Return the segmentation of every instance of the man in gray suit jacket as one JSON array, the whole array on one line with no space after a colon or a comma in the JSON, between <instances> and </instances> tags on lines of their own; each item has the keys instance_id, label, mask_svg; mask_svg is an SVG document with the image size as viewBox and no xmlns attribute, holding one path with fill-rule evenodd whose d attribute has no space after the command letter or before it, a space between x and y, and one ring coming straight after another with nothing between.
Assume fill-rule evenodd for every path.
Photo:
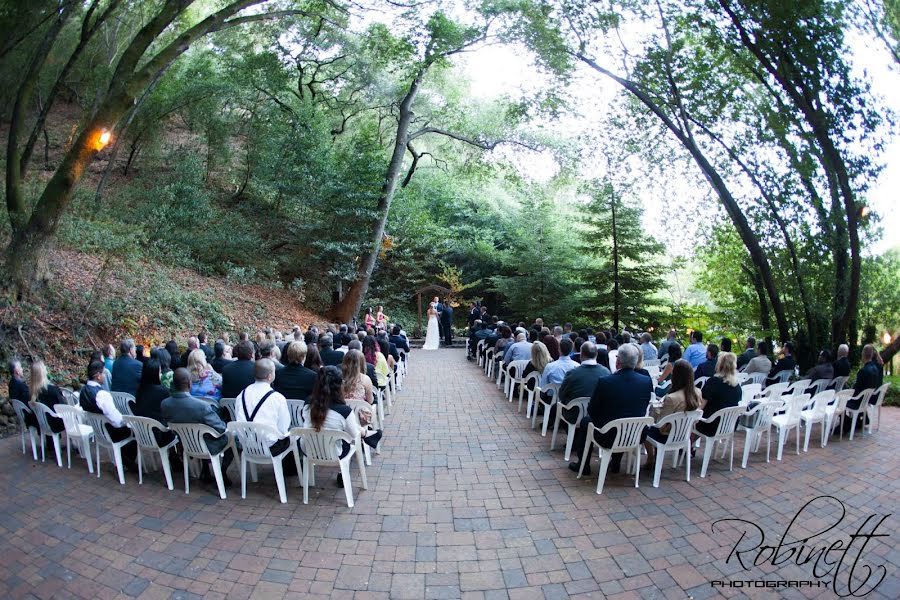
<instances>
[{"instance_id":1,"label":"man in gray suit jacket","mask_svg":"<svg viewBox=\"0 0 900 600\"><path fill-rule=\"evenodd\" d=\"M597 362L598 349L594 343L584 342L580 348L581 365L567 372L559 390L559 402L565 404L578 397L591 397L599 379L611 374L610 370ZM570 421L577 416L576 409L562 413Z\"/></svg>"},{"instance_id":2,"label":"man in gray suit jacket","mask_svg":"<svg viewBox=\"0 0 900 600\"><path fill-rule=\"evenodd\" d=\"M190 372L185 368L177 368L173 375L173 390L172 395L161 402L161 415L163 424L176 423L202 424L210 427L219 433L225 433L227 426L217 411L215 404L193 397L190 393L191 387ZM213 437L206 434L204 438L210 451L215 454L220 452L227 446L228 436ZM229 448L222 457L222 470L225 486L229 488L232 484L227 475L227 470L234 458L232 450ZM214 480L210 473L208 461L204 461L201 479L208 483Z\"/></svg>"}]
</instances>

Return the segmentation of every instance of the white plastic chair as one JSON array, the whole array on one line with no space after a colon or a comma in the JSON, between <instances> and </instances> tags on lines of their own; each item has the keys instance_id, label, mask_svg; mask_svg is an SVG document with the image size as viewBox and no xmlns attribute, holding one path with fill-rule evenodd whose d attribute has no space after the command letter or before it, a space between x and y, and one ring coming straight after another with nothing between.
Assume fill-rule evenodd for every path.
<instances>
[{"instance_id":1,"label":"white plastic chair","mask_svg":"<svg viewBox=\"0 0 900 600\"><path fill-rule=\"evenodd\" d=\"M271 453L269 440L271 436L279 437L277 430L270 425L261 423L243 422L228 422L227 431L235 436L240 443L242 450L240 459L241 483L241 497L246 499L246 479L247 463L260 464L272 464L281 503L287 503L283 466L283 461L288 454L292 452L297 469L299 486L300 460L296 447L294 443L290 443L284 451L277 455Z\"/></svg>"},{"instance_id":2,"label":"white plastic chair","mask_svg":"<svg viewBox=\"0 0 900 600\"><path fill-rule=\"evenodd\" d=\"M872 395L876 390L873 388L862 390L858 395L851 397L849 401L859 399L860 401L859 405L855 410L847 407L845 412L851 420L851 426L849 438L852 442L854 436L857 422L860 416L868 413L869 401ZM863 427L863 434L865 431L865 427Z\"/></svg>"},{"instance_id":3,"label":"white plastic chair","mask_svg":"<svg viewBox=\"0 0 900 600\"><path fill-rule=\"evenodd\" d=\"M701 391L703 387L709 379L709 377L700 377L696 379L694 383L696 388L697 387Z\"/></svg>"},{"instance_id":4,"label":"white plastic chair","mask_svg":"<svg viewBox=\"0 0 900 600\"><path fill-rule=\"evenodd\" d=\"M830 385L833 380L831 379L820 379L812 381L809 387L814 398L818 394L826 390Z\"/></svg>"},{"instance_id":5,"label":"white plastic chair","mask_svg":"<svg viewBox=\"0 0 900 600\"><path fill-rule=\"evenodd\" d=\"M560 422L567 423L567 435L564 459L569 462L575 432L580 422L585 415L590 398L588 397L579 397L572 399L568 404L561 404L557 402L556 415L553 432L551 439L550 450L554 450ZM563 412L572 409L577 409L577 414L575 420L570 422L565 418Z\"/></svg>"},{"instance_id":6,"label":"white plastic chair","mask_svg":"<svg viewBox=\"0 0 900 600\"><path fill-rule=\"evenodd\" d=\"M742 372L738 372L737 375L737 379L738 383L742 385L747 381L750 379L750 375Z\"/></svg>"},{"instance_id":7,"label":"white plastic chair","mask_svg":"<svg viewBox=\"0 0 900 600\"><path fill-rule=\"evenodd\" d=\"M814 395L809 405L800 412L800 419L805 428L804 452L808 452L810 437L812 428L815 423L821 423L821 440L820 445L824 448L826 444L827 432L827 406L833 401L835 394L833 390L827 390Z\"/></svg>"},{"instance_id":8,"label":"white plastic chair","mask_svg":"<svg viewBox=\"0 0 900 600\"><path fill-rule=\"evenodd\" d=\"M535 403L532 409L532 429L535 429L538 408L540 405L544 407L542 418L542 423L541 436L546 438L547 430L549 425L550 409L556 402L556 398L561 384L557 383L551 383L541 387L536 386L534 393ZM541 396L541 392L547 392L550 401L545 401Z\"/></svg>"},{"instance_id":9,"label":"white plastic chair","mask_svg":"<svg viewBox=\"0 0 900 600\"><path fill-rule=\"evenodd\" d=\"M135 397L129 393L123 392L110 392L113 399L114 404L119 412L124 416L125 415L134 416L131 404L135 401Z\"/></svg>"},{"instance_id":10,"label":"white plastic chair","mask_svg":"<svg viewBox=\"0 0 900 600\"><path fill-rule=\"evenodd\" d=\"M363 400L353 400L346 402L352 409L358 425L363 433L368 429L360 425L361 421L359 415L361 411L366 411L373 414L373 418L372 424L376 429L382 429L383 427L379 425L377 414L374 406L369 404ZM361 442L360 447L363 452L364 458L367 466L371 466L371 458L370 445ZM381 454L381 441L376 447L376 454Z\"/></svg>"},{"instance_id":11,"label":"white plastic chair","mask_svg":"<svg viewBox=\"0 0 900 600\"><path fill-rule=\"evenodd\" d=\"M843 424L847 402L854 396L854 389L847 389L836 393L834 401L826 407L826 428L828 431L828 435L833 435L834 431L834 426L838 424L839 437L842 442ZM826 435L826 445L828 439Z\"/></svg>"},{"instance_id":12,"label":"white plastic chair","mask_svg":"<svg viewBox=\"0 0 900 600\"><path fill-rule=\"evenodd\" d=\"M112 452L120 484L125 485L124 472L124 468L121 453L121 448L134 440L133 435L118 442L113 442L105 425L111 423L108 418L103 415L84 411L83 415L88 425L92 427L96 444L96 456L97 478L101 476L100 446L102 446Z\"/></svg>"},{"instance_id":13,"label":"white plastic chair","mask_svg":"<svg viewBox=\"0 0 900 600\"><path fill-rule=\"evenodd\" d=\"M716 445L720 443L729 445L730 454L729 465L729 471L733 470L734 437L738 420L746 411L744 406L722 408L714 413L707 419L698 419L694 427L694 432L704 443L704 452L700 478L705 478L710 460ZM717 419L719 419L716 431L713 435L709 436L697 430L696 424L701 423L711 423Z\"/></svg>"},{"instance_id":14,"label":"white plastic chair","mask_svg":"<svg viewBox=\"0 0 900 600\"><path fill-rule=\"evenodd\" d=\"M303 423L302 411L306 403L302 400L296 399L288 399L286 400L291 419L291 427L302 427Z\"/></svg>"},{"instance_id":15,"label":"white plastic chair","mask_svg":"<svg viewBox=\"0 0 900 600\"><path fill-rule=\"evenodd\" d=\"M777 372L774 377L777 383L787 383L793 373L793 369L788 369Z\"/></svg>"},{"instance_id":16,"label":"white plastic chair","mask_svg":"<svg viewBox=\"0 0 900 600\"><path fill-rule=\"evenodd\" d=\"M219 402L219 406L227 411L229 417L228 421L236 421L236 398L221 398Z\"/></svg>"},{"instance_id":17,"label":"white plastic chair","mask_svg":"<svg viewBox=\"0 0 900 600\"><path fill-rule=\"evenodd\" d=\"M785 412L774 417L772 423L779 435L777 457L778 462L782 460L783 448L791 429L796 429L796 452L799 456L800 450L800 414L804 407L809 401L811 397L807 394L783 397Z\"/></svg>"},{"instance_id":18,"label":"white plastic chair","mask_svg":"<svg viewBox=\"0 0 900 600\"><path fill-rule=\"evenodd\" d=\"M534 405L534 398L535 390L539 384L541 374L536 371L533 371L524 377L520 377L519 388L519 397L517 413L521 412L523 400L525 395L528 397L525 416L526 418L530 418L531 411ZM528 383L533 380L533 385L532 389L528 389Z\"/></svg>"},{"instance_id":19,"label":"white plastic chair","mask_svg":"<svg viewBox=\"0 0 900 600\"><path fill-rule=\"evenodd\" d=\"M767 377L767 373L757 372L749 374L749 379L752 383L757 384L764 385Z\"/></svg>"},{"instance_id":20,"label":"white plastic chair","mask_svg":"<svg viewBox=\"0 0 900 600\"><path fill-rule=\"evenodd\" d=\"M812 385L812 379L800 379L789 384L788 388L784 395L794 396L799 395L806 393L807 388Z\"/></svg>"},{"instance_id":21,"label":"white plastic chair","mask_svg":"<svg viewBox=\"0 0 900 600\"><path fill-rule=\"evenodd\" d=\"M880 428L881 414L881 410L886 394L890 387L890 383L885 383L874 391L872 395L877 395L877 399L874 403L868 404L868 413L869 421L868 430L870 434L873 432L873 423L875 432Z\"/></svg>"},{"instance_id":22,"label":"white plastic chair","mask_svg":"<svg viewBox=\"0 0 900 600\"><path fill-rule=\"evenodd\" d=\"M77 441L82 456L87 461L89 473L93 475L93 460L91 454L91 441L94 436L92 427L83 423L83 410L77 406L72 406L65 404L58 404L54 406L54 411L64 421L67 441L67 456L68 468L71 468L71 447L73 441Z\"/></svg>"},{"instance_id":23,"label":"white plastic chair","mask_svg":"<svg viewBox=\"0 0 900 600\"><path fill-rule=\"evenodd\" d=\"M643 364L646 369L650 370L651 367L655 367L659 368L660 364L660 360L658 359L650 359L648 360L644 360Z\"/></svg>"},{"instance_id":24,"label":"white plastic chair","mask_svg":"<svg viewBox=\"0 0 900 600\"><path fill-rule=\"evenodd\" d=\"M742 405L748 404L754 400L760 395L762 394L762 388L761 384L749 383L751 384L746 384L741 387L742 393Z\"/></svg>"},{"instance_id":25,"label":"white plastic chair","mask_svg":"<svg viewBox=\"0 0 900 600\"><path fill-rule=\"evenodd\" d=\"M314 467L319 466L336 466L340 468L348 507L353 509L354 503L352 484L350 473L350 463L355 454L363 489L368 489L364 460L359 448L360 444L359 438L355 439L344 431L325 429L318 431L311 428L293 428L290 433L293 438L301 438L303 442L303 469L302 482L304 490L304 504L308 504L308 489L311 482L314 486ZM350 451L341 459L335 444L341 440L350 444Z\"/></svg>"},{"instance_id":26,"label":"white plastic chair","mask_svg":"<svg viewBox=\"0 0 900 600\"><path fill-rule=\"evenodd\" d=\"M493 348L488 348L485 352L484 364L483 366L486 376L490 379L492 378L494 365L494 356L497 351Z\"/></svg>"},{"instance_id":27,"label":"white plastic chair","mask_svg":"<svg viewBox=\"0 0 900 600\"><path fill-rule=\"evenodd\" d=\"M478 366L484 368L484 358L482 354L483 349L486 344L486 340L479 340L476 346L476 357Z\"/></svg>"},{"instance_id":28,"label":"white plastic chair","mask_svg":"<svg viewBox=\"0 0 900 600\"><path fill-rule=\"evenodd\" d=\"M769 400L779 400L785 393L789 385L788 383L776 383L765 387L763 397Z\"/></svg>"},{"instance_id":29,"label":"white plastic chair","mask_svg":"<svg viewBox=\"0 0 900 600\"><path fill-rule=\"evenodd\" d=\"M35 433L38 430L32 426L26 426L25 420L25 416L26 411L30 413L30 409L22 402L16 399L11 400L12 405L19 425L20 431L22 449L22 453L26 454L25 434L27 430L33 453L33 460L37 461L37 447Z\"/></svg>"},{"instance_id":30,"label":"white plastic chair","mask_svg":"<svg viewBox=\"0 0 900 600\"><path fill-rule=\"evenodd\" d=\"M54 432L51 428L48 421L48 417L60 417L45 405L39 402L31 401L30 408L35 415L39 425L41 444L41 461L45 462L45 443L47 437L52 438L58 466L62 468L61 451L61 433Z\"/></svg>"},{"instance_id":31,"label":"white plastic chair","mask_svg":"<svg viewBox=\"0 0 900 600\"><path fill-rule=\"evenodd\" d=\"M656 448L656 456L653 487L658 488L666 452L675 452L673 459L673 467L677 467L680 453L684 452L686 457L690 457L690 434L694 425L702 416L702 410L675 413L668 415L659 421L655 426L662 427L669 424L671 428L665 443L660 442L648 436L646 440ZM686 460L686 481L690 481L691 460Z\"/></svg>"},{"instance_id":32,"label":"white plastic chair","mask_svg":"<svg viewBox=\"0 0 900 600\"><path fill-rule=\"evenodd\" d=\"M227 432L220 433L208 426L202 424L170 423L169 427L178 437L183 449L183 467L185 486L185 493L189 494L189 458L193 458L210 460L211 468L215 478L221 500L226 498L221 461L230 444L225 446L220 453L212 454L203 436L209 435L215 438L228 435Z\"/></svg>"},{"instance_id":33,"label":"white plastic chair","mask_svg":"<svg viewBox=\"0 0 900 600\"><path fill-rule=\"evenodd\" d=\"M159 454L167 485L170 491L174 489L169 458L169 449L175 447L178 442L177 437L164 446L159 446L153 431L170 432L169 428L153 418L134 416L123 416L123 421L130 426L138 446L137 460L139 475L139 485L142 485L143 466L142 449Z\"/></svg>"},{"instance_id":34,"label":"white plastic chair","mask_svg":"<svg viewBox=\"0 0 900 600\"><path fill-rule=\"evenodd\" d=\"M831 380L830 387L833 387L836 393L840 393L843 389L846 384L848 377L844 376L838 376Z\"/></svg>"},{"instance_id":35,"label":"white plastic chair","mask_svg":"<svg viewBox=\"0 0 900 600\"><path fill-rule=\"evenodd\" d=\"M635 469L635 488L639 487L641 440L642 433L647 426L652 425L654 421L652 417L618 418L597 429L592 422L588 426L586 442L582 456L578 476L580 480L584 468L589 463L593 445L597 445L598 449L600 466L598 472L597 494L602 494L609 463L613 453L633 453ZM602 435L612 429L616 428L616 436L610 448L603 448L595 439L595 432Z\"/></svg>"},{"instance_id":36,"label":"white plastic chair","mask_svg":"<svg viewBox=\"0 0 900 600\"><path fill-rule=\"evenodd\" d=\"M70 406L79 406L79 400L78 395L72 390L70 388L60 387L65 403Z\"/></svg>"},{"instance_id":37,"label":"white plastic chair","mask_svg":"<svg viewBox=\"0 0 900 600\"><path fill-rule=\"evenodd\" d=\"M763 400L744 414L745 418L753 421L753 426L749 427L739 422L738 428L744 430L746 434L741 468L747 468L750 452L757 450L763 434L766 433L766 462L770 463L771 436L772 421L776 412L782 408L784 404L781 400Z\"/></svg>"},{"instance_id":38,"label":"white plastic chair","mask_svg":"<svg viewBox=\"0 0 900 600\"><path fill-rule=\"evenodd\" d=\"M608 357L610 369L611 373L615 373L617 370L617 360L618 350L609 350L608 353Z\"/></svg>"}]
</instances>

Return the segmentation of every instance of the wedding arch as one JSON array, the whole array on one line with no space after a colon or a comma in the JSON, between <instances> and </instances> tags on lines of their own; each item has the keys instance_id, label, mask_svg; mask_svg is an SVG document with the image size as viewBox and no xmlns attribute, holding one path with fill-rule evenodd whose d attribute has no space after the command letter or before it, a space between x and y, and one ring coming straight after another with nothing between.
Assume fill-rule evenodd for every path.
<instances>
[{"instance_id":1,"label":"wedding arch","mask_svg":"<svg viewBox=\"0 0 900 600\"><path fill-rule=\"evenodd\" d=\"M417 314L417 325L414 331L414 337L418 338L422 337L422 297L424 293L434 292L438 295L444 297L448 296L452 293L449 288L436 284L432 284L421 288L416 291L415 294L417 298L417 305L418 309Z\"/></svg>"}]
</instances>

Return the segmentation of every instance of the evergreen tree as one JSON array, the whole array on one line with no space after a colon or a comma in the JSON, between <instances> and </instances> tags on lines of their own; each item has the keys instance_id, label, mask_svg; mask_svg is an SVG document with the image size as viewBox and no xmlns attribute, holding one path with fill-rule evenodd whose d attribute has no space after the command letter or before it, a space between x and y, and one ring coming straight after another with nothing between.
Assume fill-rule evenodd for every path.
<instances>
[{"instance_id":1,"label":"evergreen tree","mask_svg":"<svg viewBox=\"0 0 900 600\"><path fill-rule=\"evenodd\" d=\"M594 180L586 188L591 200L583 205L581 220L584 226L581 234L583 251L591 260L582 271L582 280L585 287L585 315L594 319L609 321L617 328L621 325L644 325L654 306L653 295L664 287L660 262L663 246L645 234L641 225L642 208L627 202L609 180Z\"/></svg>"}]
</instances>

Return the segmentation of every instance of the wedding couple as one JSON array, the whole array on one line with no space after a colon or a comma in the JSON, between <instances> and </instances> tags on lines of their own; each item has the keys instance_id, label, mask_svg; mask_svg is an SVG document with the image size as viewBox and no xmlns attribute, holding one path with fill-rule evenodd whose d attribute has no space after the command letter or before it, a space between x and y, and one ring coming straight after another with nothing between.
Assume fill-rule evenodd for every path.
<instances>
[{"instance_id":1,"label":"wedding couple","mask_svg":"<svg viewBox=\"0 0 900 600\"><path fill-rule=\"evenodd\" d=\"M425 341L422 349L429 350L435 350L439 348L442 335L446 346L452 346L452 321L453 309L446 300L442 304L436 295L430 304L428 311L428 322Z\"/></svg>"}]
</instances>

